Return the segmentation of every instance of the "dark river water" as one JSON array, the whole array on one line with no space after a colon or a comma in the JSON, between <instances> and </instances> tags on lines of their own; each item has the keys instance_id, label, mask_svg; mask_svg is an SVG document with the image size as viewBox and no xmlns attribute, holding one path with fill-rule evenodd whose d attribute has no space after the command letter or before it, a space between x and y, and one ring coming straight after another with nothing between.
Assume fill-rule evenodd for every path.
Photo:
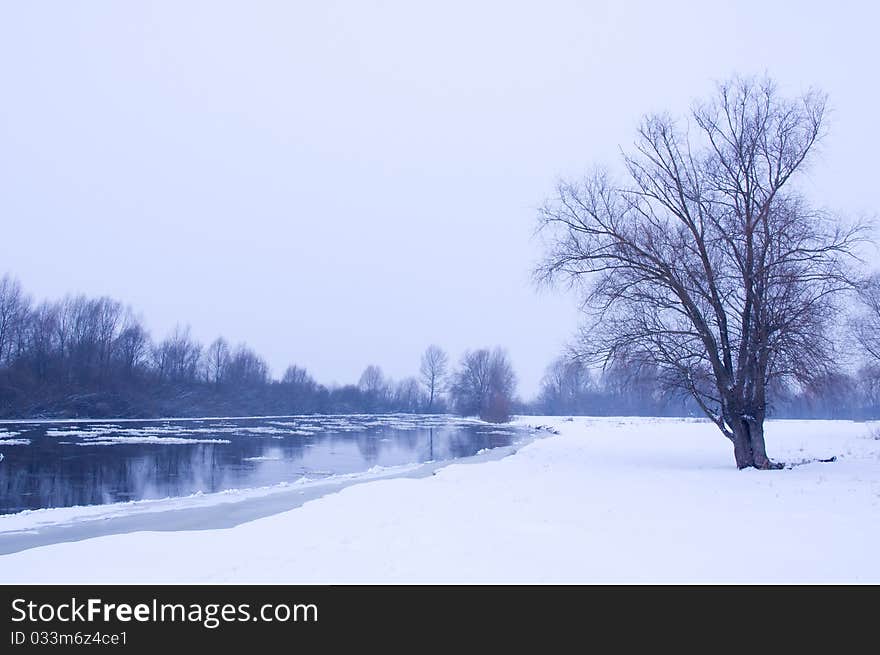
<instances>
[{"instance_id":1,"label":"dark river water","mask_svg":"<svg viewBox=\"0 0 880 655\"><path fill-rule=\"evenodd\" d=\"M307 478L314 479L396 465L469 457L482 450L512 444L525 436L525 430L447 416L379 415L345 415L228 419L14 423L0 423L0 515L36 508L75 506L171 497L265 486Z\"/></svg>"}]
</instances>

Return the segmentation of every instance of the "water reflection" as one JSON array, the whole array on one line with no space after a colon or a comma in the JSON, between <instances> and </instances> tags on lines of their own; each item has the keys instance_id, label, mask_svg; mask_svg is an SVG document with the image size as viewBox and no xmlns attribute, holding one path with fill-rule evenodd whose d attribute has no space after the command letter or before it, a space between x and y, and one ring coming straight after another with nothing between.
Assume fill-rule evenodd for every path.
<instances>
[{"instance_id":1,"label":"water reflection","mask_svg":"<svg viewBox=\"0 0 880 655\"><path fill-rule=\"evenodd\" d=\"M522 434L513 428L499 428L471 420L435 416L390 416L291 417L267 419L225 419L221 420L93 423L1 424L0 433L0 514L30 509L82 505L179 496L269 485L287 481L363 471L372 467L465 457L487 448L509 445Z\"/></svg>"}]
</instances>

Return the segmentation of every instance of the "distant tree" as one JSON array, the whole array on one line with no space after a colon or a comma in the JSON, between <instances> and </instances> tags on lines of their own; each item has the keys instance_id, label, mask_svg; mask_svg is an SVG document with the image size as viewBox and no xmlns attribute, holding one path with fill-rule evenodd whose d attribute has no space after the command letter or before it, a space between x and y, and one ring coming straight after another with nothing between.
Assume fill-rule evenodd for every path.
<instances>
[{"instance_id":1,"label":"distant tree","mask_svg":"<svg viewBox=\"0 0 880 655\"><path fill-rule=\"evenodd\" d=\"M358 387L364 397L365 402L364 411L372 412L382 410L388 386L384 376L380 367L375 365L368 365L359 378Z\"/></svg>"},{"instance_id":2,"label":"distant tree","mask_svg":"<svg viewBox=\"0 0 880 655\"><path fill-rule=\"evenodd\" d=\"M136 371L142 368L146 361L151 347L149 334L140 322L132 315L128 315L123 326L115 340L114 351L124 375L130 376Z\"/></svg>"},{"instance_id":3,"label":"distant tree","mask_svg":"<svg viewBox=\"0 0 880 655\"><path fill-rule=\"evenodd\" d=\"M314 380L306 369L295 365L291 365L286 369L281 381L284 384L299 386L310 385L315 384Z\"/></svg>"},{"instance_id":4,"label":"distant tree","mask_svg":"<svg viewBox=\"0 0 880 655\"><path fill-rule=\"evenodd\" d=\"M231 360L230 349L228 343L223 337L219 337L210 344L205 352L205 377L208 382L218 386L224 381Z\"/></svg>"},{"instance_id":5,"label":"distant tree","mask_svg":"<svg viewBox=\"0 0 880 655\"><path fill-rule=\"evenodd\" d=\"M55 306L57 318L55 340L58 350L57 362L60 376L69 384L79 387L87 387L93 384L104 385L110 383L111 370L118 335L125 316L124 308L119 302L105 297L94 299L80 295L67 297Z\"/></svg>"},{"instance_id":6,"label":"distant tree","mask_svg":"<svg viewBox=\"0 0 880 655\"><path fill-rule=\"evenodd\" d=\"M26 344L23 359L26 367L38 383L45 385L53 378L57 379L60 374L59 365L62 349L58 339L60 319L60 313L58 304L43 301L31 313L26 329L25 340Z\"/></svg>"},{"instance_id":7,"label":"distant tree","mask_svg":"<svg viewBox=\"0 0 880 655\"><path fill-rule=\"evenodd\" d=\"M476 415L488 421L503 422L509 420L516 386L516 378L506 352L499 348L493 350L481 349L465 353L458 368L454 374L450 391L455 409L461 415Z\"/></svg>"},{"instance_id":8,"label":"distant tree","mask_svg":"<svg viewBox=\"0 0 880 655\"><path fill-rule=\"evenodd\" d=\"M803 391L803 397L806 403L807 415L811 417L852 418L858 402L858 382L851 376L839 371L831 371L820 377L813 378Z\"/></svg>"},{"instance_id":9,"label":"distant tree","mask_svg":"<svg viewBox=\"0 0 880 655\"><path fill-rule=\"evenodd\" d=\"M225 371L224 380L233 387L256 387L266 384L269 379L269 368L267 363L255 352L245 344L240 344L230 356Z\"/></svg>"},{"instance_id":10,"label":"distant tree","mask_svg":"<svg viewBox=\"0 0 880 655\"><path fill-rule=\"evenodd\" d=\"M566 280L584 291L587 308L594 310L578 345L583 358L607 362L621 357L658 367L661 385L688 393L732 444L737 467L776 468L766 454L763 425L768 409L767 388L776 377L801 385L825 374L835 359L831 330L837 318L836 300L854 285L850 261L863 230L858 226L847 228L814 208L790 186L824 132L825 96L811 92L794 99L782 98L772 82L736 79L719 86L712 101L695 105L689 123L683 127L667 115L647 116L640 128L634 152L623 156L628 182L620 184L601 171L581 182L560 184L556 198L540 212L540 222L550 246L539 275L547 281Z\"/></svg>"},{"instance_id":11,"label":"distant tree","mask_svg":"<svg viewBox=\"0 0 880 655\"><path fill-rule=\"evenodd\" d=\"M876 416L880 407L880 364L876 363L870 363L861 367L857 373L856 378L860 396L863 400L865 413L869 416Z\"/></svg>"},{"instance_id":12,"label":"distant tree","mask_svg":"<svg viewBox=\"0 0 880 655\"><path fill-rule=\"evenodd\" d=\"M568 414L585 412L588 403L596 396L592 376L589 369L580 360L564 355L559 357L549 365L541 382L541 388L539 400L543 410L551 414Z\"/></svg>"},{"instance_id":13,"label":"distant tree","mask_svg":"<svg viewBox=\"0 0 880 655\"><path fill-rule=\"evenodd\" d=\"M427 410L430 412L434 410L435 404L438 394L442 392L444 380L447 372L448 362L448 356L439 346L431 345L425 351L422 356L420 366L420 377L428 395Z\"/></svg>"},{"instance_id":14,"label":"distant tree","mask_svg":"<svg viewBox=\"0 0 880 655\"><path fill-rule=\"evenodd\" d=\"M455 411L463 415L480 415L488 403L489 387L489 361L492 353L487 349L482 349L475 351L468 351L463 355L458 368L453 374L450 393Z\"/></svg>"},{"instance_id":15,"label":"distant tree","mask_svg":"<svg viewBox=\"0 0 880 655\"><path fill-rule=\"evenodd\" d=\"M378 394L384 391L386 385L384 376L380 367L375 365L368 365L359 378L358 386L363 393L370 394Z\"/></svg>"},{"instance_id":16,"label":"distant tree","mask_svg":"<svg viewBox=\"0 0 880 655\"><path fill-rule=\"evenodd\" d=\"M426 400L418 380L412 376L404 379L397 383L394 391L393 404L395 411L410 413L415 413L420 411L423 406L427 404Z\"/></svg>"},{"instance_id":17,"label":"distant tree","mask_svg":"<svg viewBox=\"0 0 880 655\"><path fill-rule=\"evenodd\" d=\"M859 296L861 300L861 311L853 321L855 337L865 353L873 364L880 365L880 274L876 274L861 282L859 289Z\"/></svg>"},{"instance_id":18,"label":"distant tree","mask_svg":"<svg viewBox=\"0 0 880 655\"><path fill-rule=\"evenodd\" d=\"M621 355L607 363L602 372L601 379L602 386L608 398L609 408L613 414L632 415L656 415L663 414L670 396L676 395L676 389L666 384L658 367L653 363L640 358L632 358Z\"/></svg>"},{"instance_id":19,"label":"distant tree","mask_svg":"<svg viewBox=\"0 0 880 655\"><path fill-rule=\"evenodd\" d=\"M363 390L357 385L348 384L338 387L334 387L329 390L328 397L328 405L337 413L359 413L368 411L372 411L369 407L368 401Z\"/></svg>"},{"instance_id":20,"label":"distant tree","mask_svg":"<svg viewBox=\"0 0 880 655\"><path fill-rule=\"evenodd\" d=\"M21 342L30 306L30 300L23 291L19 281L6 274L0 279L0 366L8 364Z\"/></svg>"},{"instance_id":21,"label":"distant tree","mask_svg":"<svg viewBox=\"0 0 880 655\"><path fill-rule=\"evenodd\" d=\"M198 367L201 356L201 345L192 338L188 326L184 328L177 326L169 336L157 345L154 351L154 360L156 372L161 380L179 383L191 382L197 380Z\"/></svg>"},{"instance_id":22,"label":"distant tree","mask_svg":"<svg viewBox=\"0 0 880 655\"><path fill-rule=\"evenodd\" d=\"M298 412L307 411L316 411L321 401L322 394L326 392L313 378L306 369L292 364L286 369L280 383L285 389L285 398L291 403L293 410Z\"/></svg>"},{"instance_id":23,"label":"distant tree","mask_svg":"<svg viewBox=\"0 0 880 655\"><path fill-rule=\"evenodd\" d=\"M103 296L94 304L94 311L96 315L96 353L97 377L103 386L112 385L114 373L112 369L114 357L114 349L118 342L118 336L126 320L126 310L120 302Z\"/></svg>"}]
</instances>

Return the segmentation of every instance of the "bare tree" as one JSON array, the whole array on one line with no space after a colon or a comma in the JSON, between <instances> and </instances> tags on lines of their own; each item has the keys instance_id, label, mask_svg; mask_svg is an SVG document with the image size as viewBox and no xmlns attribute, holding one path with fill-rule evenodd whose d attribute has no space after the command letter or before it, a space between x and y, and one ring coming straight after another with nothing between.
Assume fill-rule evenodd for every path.
<instances>
[{"instance_id":1,"label":"bare tree","mask_svg":"<svg viewBox=\"0 0 880 655\"><path fill-rule=\"evenodd\" d=\"M32 311L27 327L26 337L25 358L35 378L41 382L46 383L55 371L54 364L61 352L60 344L56 338L59 332L60 312L57 304L43 301Z\"/></svg>"},{"instance_id":2,"label":"bare tree","mask_svg":"<svg viewBox=\"0 0 880 655\"><path fill-rule=\"evenodd\" d=\"M380 367L375 365L368 365L365 369L359 379L358 386L365 394L378 394L383 391L386 385L384 376Z\"/></svg>"},{"instance_id":3,"label":"bare tree","mask_svg":"<svg viewBox=\"0 0 880 655\"><path fill-rule=\"evenodd\" d=\"M576 413L584 410L587 399L594 390L593 380L589 369L578 359L563 355L554 360L547 368L541 383L539 401L544 410L555 414Z\"/></svg>"},{"instance_id":4,"label":"bare tree","mask_svg":"<svg viewBox=\"0 0 880 655\"><path fill-rule=\"evenodd\" d=\"M6 274L0 280L0 367L8 362L19 340L19 336L24 329L27 316L30 306L30 300L23 291L19 281Z\"/></svg>"},{"instance_id":5,"label":"bare tree","mask_svg":"<svg viewBox=\"0 0 880 655\"><path fill-rule=\"evenodd\" d=\"M677 391L675 385L666 385L662 370L652 361L648 361L644 358L629 358L622 353L607 363L602 372L601 381L603 389L608 393L609 401L615 412L630 415L656 415L664 413L671 398Z\"/></svg>"},{"instance_id":6,"label":"bare tree","mask_svg":"<svg viewBox=\"0 0 880 655\"><path fill-rule=\"evenodd\" d=\"M197 379L198 365L201 358L202 346L191 337L189 325L184 328L178 325L174 329L172 333L155 348L153 355L156 372L160 379L177 383L186 382L191 382Z\"/></svg>"},{"instance_id":7,"label":"bare tree","mask_svg":"<svg viewBox=\"0 0 880 655\"><path fill-rule=\"evenodd\" d=\"M834 345L829 333L839 292L852 290L851 259L862 234L861 225L848 228L810 206L790 185L822 136L826 97L813 91L794 99L782 98L772 82L736 79L720 85L712 101L695 105L685 127L665 114L644 118L633 152L623 155L628 182L615 185L608 173L598 172L582 182L560 184L556 198L543 206L539 222L549 238L549 249L538 276L546 280L566 280L581 288L592 320L580 335L580 355L607 363L621 357L653 364L660 372L662 385L688 392L731 443L737 467L775 468L766 453L763 427L768 408L767 387L774 378L803 382L827 371Z\"/></svg>"},{"instance_id":8,"label":"bare tree","mask_svg":"<svg viewBox=\"0 0 880 655\"><path fill-rule=\"evenodd\" d=\"M396 411L400 411L408 413L415 413L419 411L425 402L423 393L418 380L413 377L409 377L398 382L394 389L393 405Z\"/></svg>"},{"instance_id":9,"label":"bare tree","mask_svg":"<svg viewBox=\"0 0 880 655\"><path fill-rule=\"evenodd\" d=\"M444 379L446 375L448 364L448 356L439 346L431 345L425 351L421 357L420 370L421 381L425 388L428 394L428 412L433 411L436 397L441 392Z\"/></svg>"},{"instance_id":10,"label":"bare tree","mask_svg":"<svg viewBox=\"0 0 880 655\"><path fill-rule=\"evenodd\" d=\"M123 326L115 340L114 349L115 355L124 373L129 376L143 365L150 351L150 336L139 320L129 311L126 315Z\"/></svg>"},{"instance_id":11,"label":"bare tree","mask_svg":"<svg viewBox=\"0 0 880 655\"><path fill-rule=\"evenodd\" d=\"M880 364L880 273L870 277L860 285L859 294L862 304L863 311L854 319L854 334L859 344L875 366Z\"/></svg>"},{"instance_id":12,"label":"bare tree","mask_svg":"<svg viewBox=\"0 0 880 655\"><path fill-rule=\"evenodd\" d=\"M864 402L866 410L871 414L876 414L877 408L880 408L880 364L876 363L871 363L860 368L856 377L860 395Z\"/></svg>"},{"instance_id":13,"label":"bare tree","mask_svg":"<svg viewBox=\"0 0 880 655\"><path fill-rule=\"evenodd\" d=\"M365 408L369 411L377 411L383 407L388 388L388 383L385 378L380 367L376 365L369 365L365 369L359 379L358 386L364 397L366 402Z\"/></svg>"},{"instance_id":14,"label":"bare tree","mask_svg":"<svg viewBox=\"0 0 880 655\"><path fill-rule=\"evenodd\" d=\"M79 295L65 297L57 306L58 321L56 327L56 338L62 379L73 384L108 383L114 350L125 315L123 306L117 301L105 297L94 299Z\"/></svg>"},{"instance_id":15,"label":"bare tree","mask_svg":"<svg viewBox=\"0 0 880 655\"><path fill-rule=\"evenodd\" d=\"M457 412L464 415L476 415L488 421L503 422L509 420L516 386L516 377L509 359L505 351L497 347L491 351L486 348L464 353L459 369L455 372L450 390L454 406Z\"/></svg>"},{"instance_id":16,"label":"bare tree","mask_svg":"<svg viewBox=\"0 0 880 655\"><path fill-rule=\"evenodd\" d=\"M94 302L94 308L96 327L96 340L97 376L104 382L107 377L112 375L111 367L114 356L114 347L126 318L126 310L120 302L107 297L103 297Z\"/></svg>"},{"instance_id":17,"label":"bare tree","mask_svg":"<svg viewBox=\"0 0 880 655\"><path fill-rule=\"evenodd\" d=\"M224 380L235 387L259 386L267 383L269 379L269 366L258 354L245 344L239 344L231 354L225 369Z\"/></svg>"},{"instance_id":18,"label":"bare tree","mask_svg":"<svg viewBox=\"0 0 880 655\"><path fill-rule=\"evenodd\" d=\"M318 410L319 396L325 391L308 372L305 368L291 364L286 370L281 380L281 384L287 400L295 411L303 411L307 409Z\"/></svg>"},{"instance_id":19,"label":"bare tree","mask_svg":"<svg viewBox=\"0 0 880 655\"><path fill-rule=\"evenodd\" d=\"M226 340L222 337L218 337L208 347L205 354L205 377L207 381L216 385L220 385L223 381L230 363L230 349Z\"/></svg>"},{"instance_id":20,"label":"bare tree","mask_svg":"<svg viewBox=\"0 0 880 655\"><path fill-rule=\"evenodd\" d=\"M285 371L281 381L284 384L292 385L300 387L312 386L316 386L316 382L314 380L305 368L294 365L290 365Z\"/></svg>"}]
</instances>

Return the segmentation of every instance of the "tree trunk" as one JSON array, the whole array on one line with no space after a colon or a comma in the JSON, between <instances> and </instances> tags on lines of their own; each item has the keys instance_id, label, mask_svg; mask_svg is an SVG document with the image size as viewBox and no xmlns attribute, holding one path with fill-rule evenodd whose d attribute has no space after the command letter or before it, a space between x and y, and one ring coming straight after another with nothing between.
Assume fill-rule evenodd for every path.
<instances>
[{"instance_id":1,"label":"tree trunk","mask_svg":"<svg viewBox=\"0 0 880 655\"><path fill-rule=\"evenodd\" d=\"M734 454L736 463L738 470L755 466L755 461L752 449L752 445L748 423L744 420L735 422L733 433Z\"/></svg>"},{"instance_id":2,"label":"tree trunk","mask_svg":"<svg viewBox=\"0 0 880 655\"><path fill-rule=\"evenodd\" d=\"M763 417L759 417L750 425L750 439L754 462L755 467L763 470L772 469L783 469L783 464L772 462L767 455L765 447Z\"/></svg>"},{"instance_id":3,"label":"tree trunk","mask_svg":"<svg viewBox=\"0 0 880 655\"><path fill-rule=\"evenodd\" d=\"M782 468L782 464L773 463L766 454L763 425L763 418L743 418L734 429L734 454L738 469L753 467L764 470Z\"/></svg>"}]
</instances>

